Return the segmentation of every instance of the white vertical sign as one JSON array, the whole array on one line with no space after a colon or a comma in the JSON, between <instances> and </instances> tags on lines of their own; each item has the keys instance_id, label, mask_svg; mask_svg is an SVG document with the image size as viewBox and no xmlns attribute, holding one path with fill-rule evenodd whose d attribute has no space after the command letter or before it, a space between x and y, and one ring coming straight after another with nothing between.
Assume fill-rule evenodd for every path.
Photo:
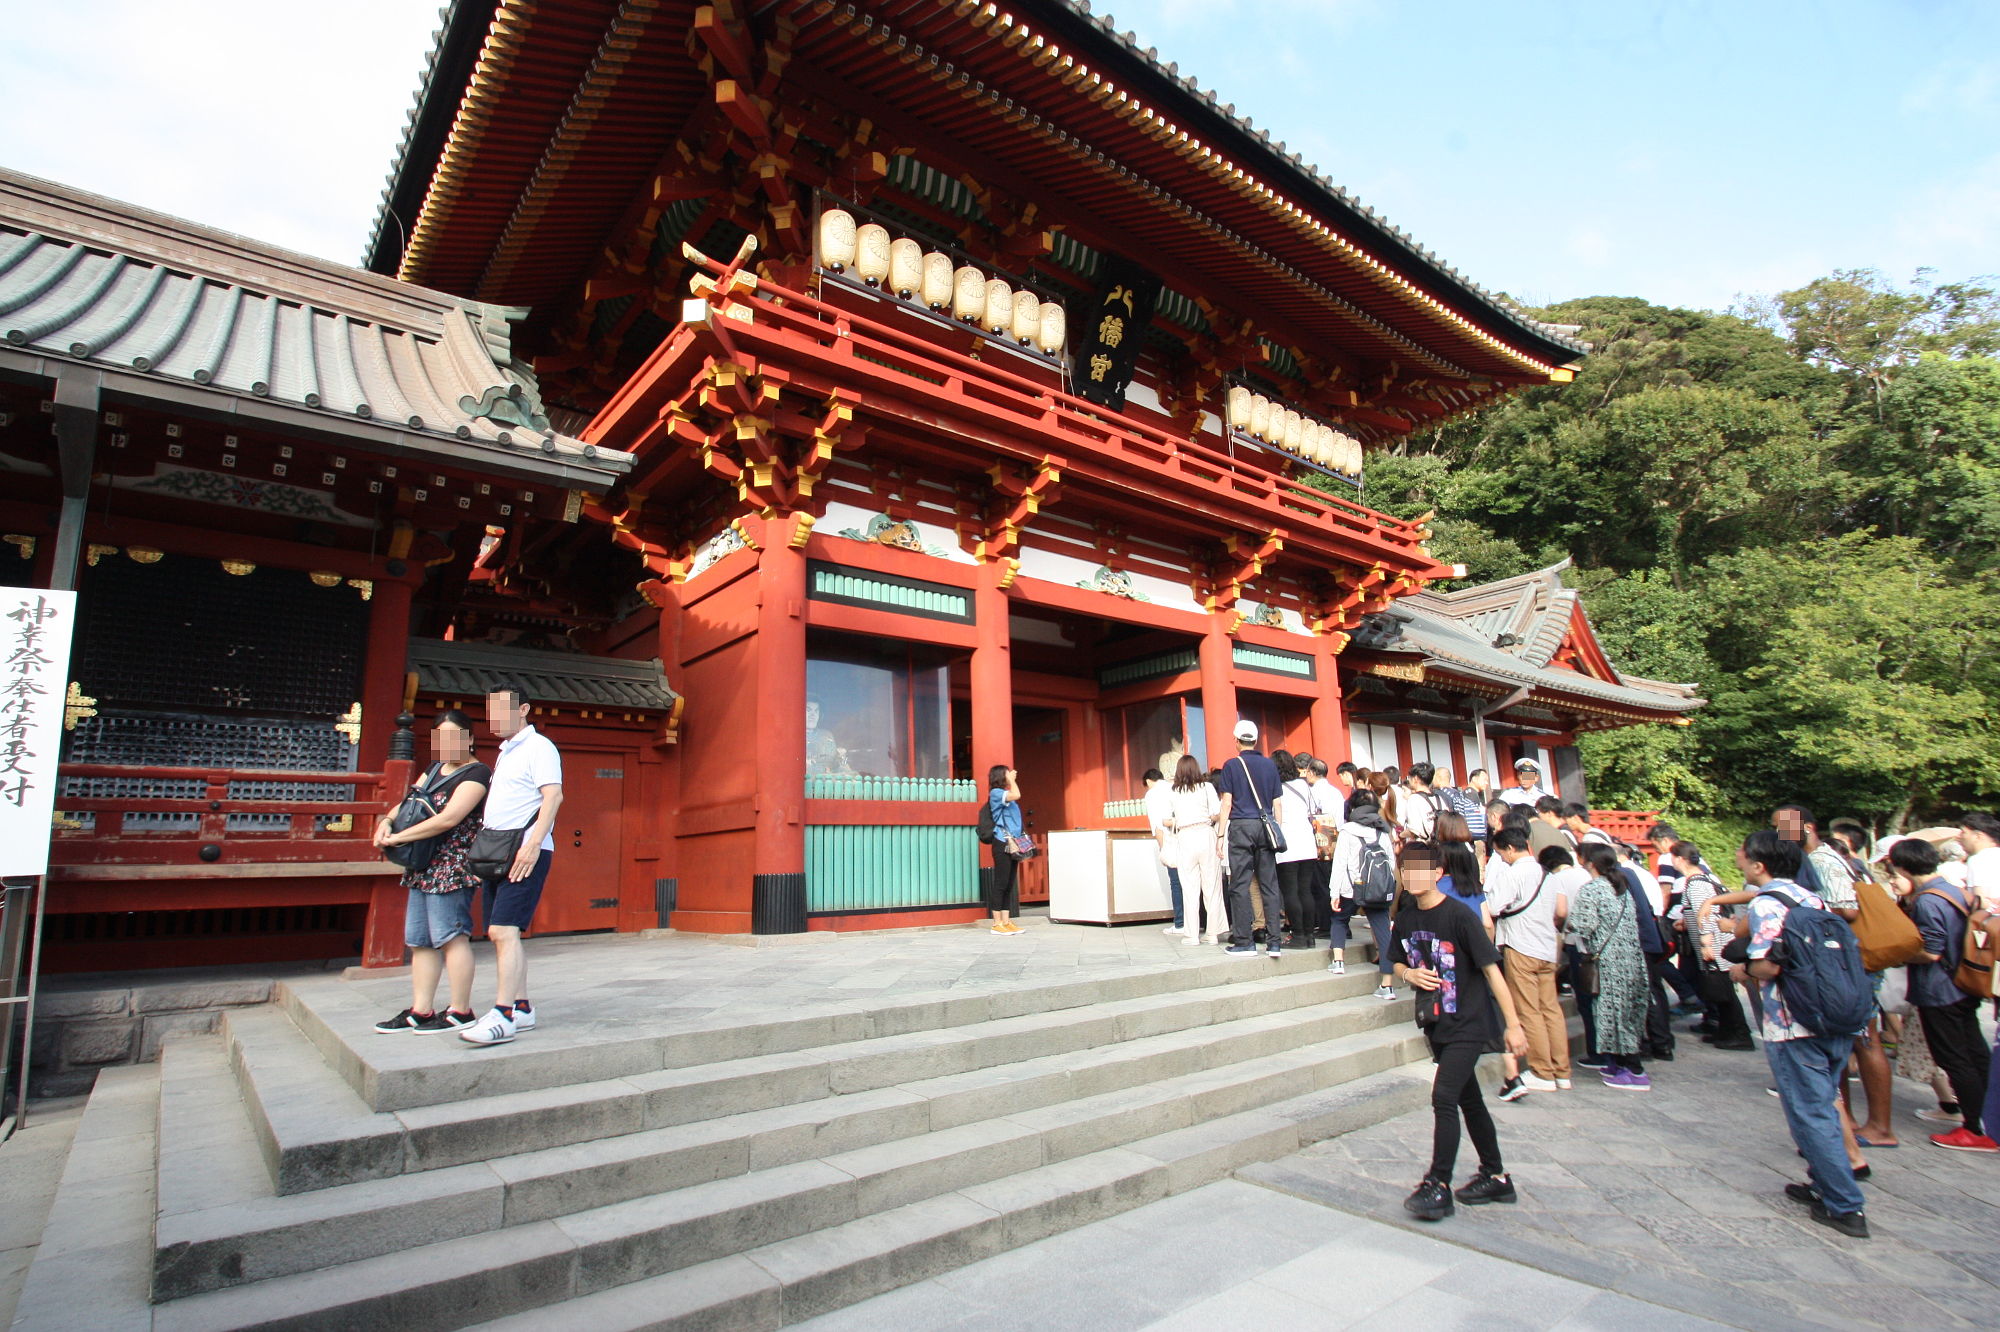
<instances>
[{"instance_id":1,"label":"white vertical sign","mask_svg":"<svg viewBox=\"0 0 2000 1332\"><path fill-rule=\"evenodd\" d=\"M74 592L0 587L0 876L37 876L47 870L65 707L66 687L77 596Z\"/></svg>"}]
</instances>

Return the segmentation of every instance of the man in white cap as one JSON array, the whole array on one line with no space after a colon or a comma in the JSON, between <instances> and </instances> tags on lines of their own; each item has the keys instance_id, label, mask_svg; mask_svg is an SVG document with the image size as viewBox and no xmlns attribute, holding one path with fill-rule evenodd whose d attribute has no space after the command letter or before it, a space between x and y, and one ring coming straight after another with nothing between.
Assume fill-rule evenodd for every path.
<instances>
[{"instance_id":1,"label":"man in white cap","mask_svg":"<svg viewBox=\"0 0 2000 1332\"><path fill-rule=\"evenodd\" d=\"M1499 799L1508 804L1526 806L1532 813L1538 801L1551 793L1540 786L1541 769L1537 761L1531 758L1523 757L1514 763L1516 785L1505 788L1500 792Z\"/></svg>"},{"instance_id":2,"label":"man in white cap","mask_svg":"<svg viewBox=\"0 0 2000 1332\"><path fill-rule=\"evenodd\" d=\"M1272 814L1282 785L1274 762L1256 750L1258 730L1253 722L1241 719L1233 730L1239 752L1222 766L1216 782L1228 847L1228 879L1226 904L1232 929L1231 954L1250 955L1256 952L1250 890L1253 877L1257 882L1267 924L1267 950L1274 957L1282 951L1281 908L1276 869L1276 848L1271 843L1265 818Z\"/></svg>"}]
</instances>

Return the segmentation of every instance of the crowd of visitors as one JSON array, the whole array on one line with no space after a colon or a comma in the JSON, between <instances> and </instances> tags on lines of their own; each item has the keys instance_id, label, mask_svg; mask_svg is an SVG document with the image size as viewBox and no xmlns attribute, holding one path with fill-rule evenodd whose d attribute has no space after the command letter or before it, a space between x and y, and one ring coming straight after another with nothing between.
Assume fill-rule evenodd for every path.
<instances>
[{"instance_id":1,"label":"crowd of visitors","mask_svg":"<svg viewBox=\"0 0 2000 1332\"><path fill-rule=\"evenodd\" d=\"M1545 791L1534 759L1517 762L1510 785L1494 790L1484 770L1455 785L1451 772L1423 763L1374 771L1305 754L1259 753L1254 723L1236 726L1237 753L1213 772L1184 755L1172 776L1148 772L1147 815L1173 878L1175 919L1167 932L1241 956L1327 946L1327 971L1344 975L1359 915L1375 948L1379 999L1396 1000L1407 985L1435 1059L1433 1161L1405 1207L1427 1221L1467 1206L1515 1199L1474 1068L1483 1053L1502 1054L1501 1100L1572 1091L1574 1070L1588 1070L1609 1090L1645 1093L1684 1035L1726 1052L1764 1050L1777 1097L1808 1175L1786 1193L1837 1233L1865 1239L1867 1152L1900 1147L1893 1111L1897 1073L1922 1085L1929 1143L1958 1152L2000 1154L1988 1130L2000 1114L2000 1080L1988 1076L1999 1053L1981 1027L2000 924L2000 817L1972 812L1958 826L1876 842L1853 820L1822 826L1809 808L1789 803L1728 855L1744 888L1731 890L1701 847L1661 823L1642 851L1592 824L1589 808ZM1450 1188L1463 1125L1479 1159L1470 1183ZM1583 1028L1582 1053L1574 1058L1564 998L1573 1000Z\"/></svg>"}]
</instances>

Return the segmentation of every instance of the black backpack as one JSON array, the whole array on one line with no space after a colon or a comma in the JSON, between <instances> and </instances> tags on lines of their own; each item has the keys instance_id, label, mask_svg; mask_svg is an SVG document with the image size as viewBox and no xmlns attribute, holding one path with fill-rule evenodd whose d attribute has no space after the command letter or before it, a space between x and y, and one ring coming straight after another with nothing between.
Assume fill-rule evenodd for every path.
<instances>
[{"instance_id":1,"label":"black backpack","mask_svg":"<svg viewBox=\"0 0 2000 1332\"><path fill-rule=\"evenodd\" d=\"M982 843L995 844L997 840L992 801L990 796L981 806L975 825L977 839Z\"/></svg>"},{"instance_id":2,"label":"black backpack","mask_svg":"<svg viewBox=\"0 0 2000 1332\"><path fill-rule=\"evenodd\" d=\"M1359 840L1357 864L1354 871L1353 898L1361 907L1384 907L1394 899L1397 887L1394 865L1387 846L1387 839L1378 833L1373 839Z\"/></svg>"},{"instance_id":3,"label":"black backpack","mask_svg":"<svg viewBox=\"0 0 2000 1332\"><path fill-rule=\"evenodd\" d=\"M1859 1036L1876 1009L1873 988L1864 968L1860 944L1849 923L1834 913L1807 905L1783 892L1764 891L1757 894L1789 903L1780 936L1767 957L1781 968L1779 986L1793 1020L1812 1034L1822 1036Z\"/></svg>"}]
</instances>

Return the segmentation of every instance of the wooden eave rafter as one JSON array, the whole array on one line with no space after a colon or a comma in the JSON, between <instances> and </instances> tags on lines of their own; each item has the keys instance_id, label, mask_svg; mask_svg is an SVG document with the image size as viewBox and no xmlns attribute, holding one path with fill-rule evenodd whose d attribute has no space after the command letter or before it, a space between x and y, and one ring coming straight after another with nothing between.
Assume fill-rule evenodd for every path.
<instances>
[{"instance_id":1,"label":"wooden eave rafter","mask_svg":"<svg viewBox=\"0 0 2000 1332\"><path fill-rule=\"evenodd\" d=\"M1005 169L1006 149L1031 157L1032 197L1077 183L1110 201L1109 216L1150 215L1156 234L1133 239L1152 253L1161 240L1180 242L1175 274L1212 270L1218 238L1258 281L1255 297L1229 290L1226 305L1256 309L1301 348L1344 345L1365 355L1408 360L1468 388L1436 400L1434 420L1475 407L1512 387L1567 375L1487 332L1235 162L994 4L870 5L897 27L851 31L864 16L818 0L787 0L759 15L759 27L796 17L802 58L812 37L817 64L836 63L851 80L943 94L944 121L968 126L964 157L989 175ZM404 272L446 287L543 306L574 295L590 261L675 131L711 91L689 52L698 49L717 74L740 78L727 59L733 36L697 33L686 45L662 37L694 22L697 8L684 0L654 0L650 31L630 49L615 41L625 9L589 0L502 0L412 233ZM625 61L612 96L605 88L607 50ZM964 62L955 69L916 44L927 40ZM803 81L812 62L801 58L783 71L787 83ZM1073 134L1026 107L1023 97L1076 128ZM1408 429L1412 416L1396 412L1380 430ZM560 209L547 206L555 179L562 183ZM671 103L671 114L647 101L648 95Z\"/></svg>"},{"instance_id":2,"label":"wooden eave rafter","mask_svg":"<svg viewBox=\"0 0 2000 1332\"><path fill-rule=\"evenodd\" d=\"M991 3L881 5L891 15L883 19L828 0L788 0L786 10L801 22L800 53L830 28L848 34L845 65L852 68L872 50L890 54L907 67L926 66L970 100L983 96L997 105L1005 123L1045 137L1069 138L1023 102L1032 95L1040 111L1073 123L1099 168L1128 171L1140 180L1169 182L1188 210L1212 213L1221 228L1235 227L1250 243L1268 247L1284 261L1333 260L1333 265L1314 264L1316 278L1338 273L1342 279L1329 284L1344 299L1377 292L1425 326L1425 342L1498 358L1505 368L1546 381L1558 368L1483 329L1233 160L1097 70L1086 67L1018 13Z\"/></svg>"}]
</instances>

